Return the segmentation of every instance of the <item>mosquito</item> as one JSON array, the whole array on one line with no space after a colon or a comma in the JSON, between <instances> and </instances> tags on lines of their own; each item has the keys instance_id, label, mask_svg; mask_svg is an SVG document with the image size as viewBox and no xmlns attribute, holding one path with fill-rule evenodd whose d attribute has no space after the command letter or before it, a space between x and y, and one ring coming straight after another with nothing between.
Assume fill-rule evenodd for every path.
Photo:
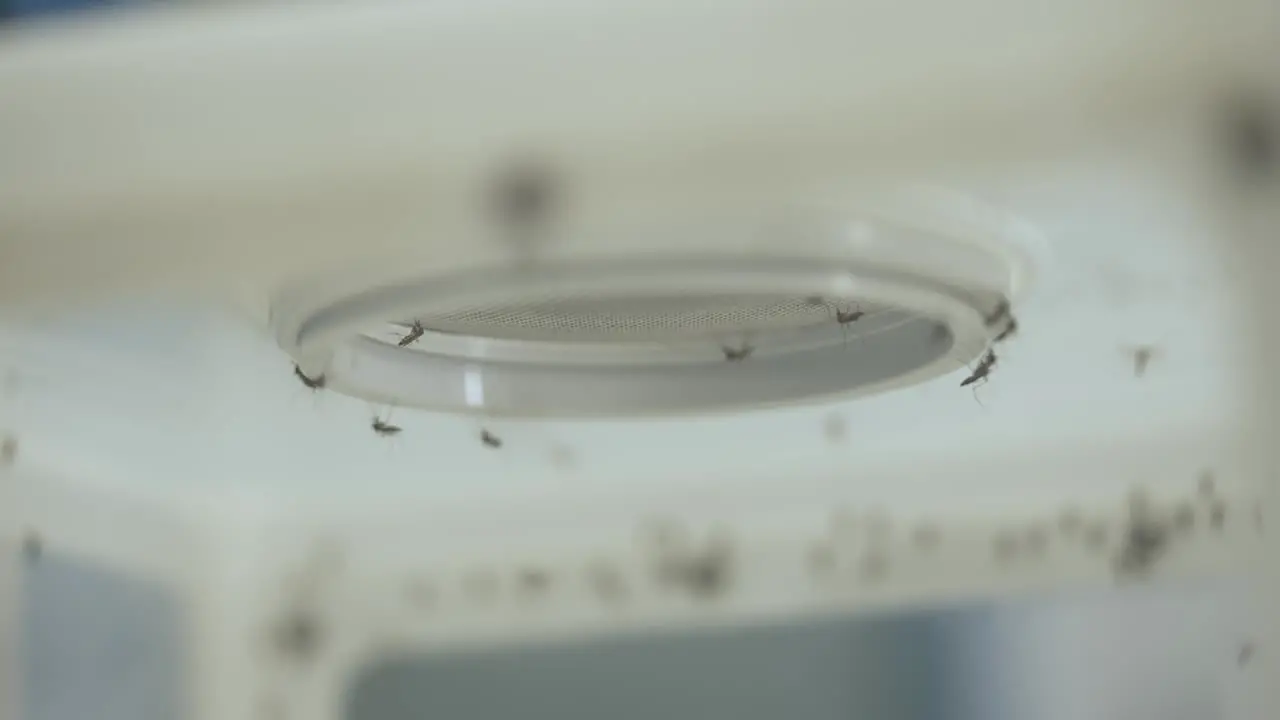
<instances>
[{"instance_id":1,"label":"mosquito","mask_svg":"<svg viewBox=\"0 0 1280 720\"><path fill-rule=\"evenodd\" d=\"M314 391L324 389L326 384L326 376L322 373L314 377L307 376L296 363L294 369L294 373L301 383L309 389Z\"/></svg>"},{"instance_id":2,"label":"mosquito","mask_svg":"<svg viewBox=\"0 0 1280 720\"><path fill-rule=\"evenodd\" d=\"M836 322L842 326L846 326L859 320L866 315L866 312L859 309L850 310L846 311L837 309L835 313Z\"/></svg>"},{"instance_id":3,"label":"mosquito","mask_svg":"<svg viewBox=\"0 0 1280 720\"><path fill-rule=\"evenodd\" d=\"M421 338L425 332L425 328L420 321L416 320L412 322L409 330L397 343L399 347L406 347Z\"/></svg>"},{"instance_id":4,"label":"mosquito","mask_svg":"<svg viewBox=\"0 0 1280 720\"><path fill-rule=\"evenodd\" d=\"M487 430L482 430L480 436L482 444L490 448L497 449L502 447L502 439Z\"/></svg>"},{"instance_id":5,"label":"mosquito","mask_svg":"<svg viewBox=\"0 0 1280 720\"><path fill-rule=\"evenodd\" d=\"M835 311L835 320L840 326L847 342L848 326L864 317L868 313L855 306L855 309L846 310L842 310L838 308Z\"/></svg>"},{"instance_id":6,"label":"mosquito","mask_svg":"<svg viewBox=\"0 0 1280 720\"><path fill-rule=\"evenodd\" d=\"M960 384L961 387L970 386L980 382L985 382L997 363L997 357L993 351L989 350L984 357L983 356L975 370L965 379ZM975 401L977 400L976 389L975 385L974 392ZM978 401L981 406L981 400Z\"/></svg>"},{"instance_id":7,"label":"mosquito","mask_svg":"<svg viewBox=\"0 0 1280 720\"><path fill-rule=\"evenodd\" d=\"M396 435L403 431L401 427L394 425L375 416L372 421L371 427L376 434L383 437L391 437Z\"/></svg>"}]
</instances>

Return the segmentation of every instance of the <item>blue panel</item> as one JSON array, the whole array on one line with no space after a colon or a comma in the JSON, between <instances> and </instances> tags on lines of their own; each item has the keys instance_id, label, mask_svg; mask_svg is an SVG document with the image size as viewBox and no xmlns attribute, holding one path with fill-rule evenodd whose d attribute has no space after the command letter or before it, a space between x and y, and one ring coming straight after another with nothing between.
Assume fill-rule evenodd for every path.
<instances>
[{"instance_id":1,"label":"blue panel","mask_svg":"<svg viewBox=\"0 0 1280 720\"><path fill-rule=\"evenodd\" d=\"M881 720L929 720L956 716L938 712L934 662L935 648L933 620L914 617L844 620L732 631L649 636L500 653L400 659L372 667L350 687L346 720L487 720L536 718L634 720L847 720L854 717Z\"/></svg>"},{"instance_id":2,"label":"blue panel","mask_svg":"<svg viewBox=\"0 0 1280 720\"><path fill-rule=\"evenodd\" d=\"M124 5L131 4L128 0L0 0L0 18L17 18L35 16L106 6Z\"/></svg>"},{"instance_id":3,"label":"blue panel","mask_svg":"<svg viewBox=\"0 0 1280 720\"><path fill-rule=\"evenodd\" d=\"M45 551L27 562L23 579L22 656L24 675L22 717L28 720L172 720L182 716L181 689L184 678L181 611L165 588L147 584Z\"/></svg>"}]
</instances>

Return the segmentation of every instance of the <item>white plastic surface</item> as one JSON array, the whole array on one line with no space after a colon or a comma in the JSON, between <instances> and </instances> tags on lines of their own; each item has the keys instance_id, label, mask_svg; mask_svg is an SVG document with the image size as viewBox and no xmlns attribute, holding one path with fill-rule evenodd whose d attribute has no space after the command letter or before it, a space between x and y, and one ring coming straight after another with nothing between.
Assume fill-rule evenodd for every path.
<instances>
[{"instance_id":1,"label":"white plastic surface","mask_svg":"<svg viewBox=\"0 0 1280 720\"><path fill-rule=\"evenodd\" d=\"M599 234L625 223L655 223L794 196L818 202L856 176L1060 149L1091 138L1102 128L1202 102L1257 69L1256 53L1269 46L1269 4L1255 0L1215 3L1093 0L1036 9L1008 0L932 4L926 14L894 4L802 2L611 3L607 8L572 0L532 4L509 0L473 2L363 3L357 6L272 5L158 10L116 22L10 29L0 47L0 91L9 109L0 119L6 162L0 172L6 200L2 227L11 250L0 277L4 298L32 300L140 286L178 288L233 277L249 288L268 286L301 269L353 269L353 237L365 258L418 252L445 269L498 254L485 214L485 193L509 162L545 157L565 179L569 207L561 223L571 231L553 252L593 250ZM647 236L649 242L684 243L683 238Z\"/></svg>"},{"instance_id":2,"label":"white plastic surface","mask_svg":"<svg viewBox=\"0 0 1280 720\"><path fill-rule=\"evenodd\" d=\"M227 709L270 688L322 712L359 662L414 642L437 649L649 628L751 622L815 613L932 604L1082 583L1113 583L1133 488L1142 488L1154 501L1194 505L1197 532L1161 559L1159 577L1229 570L1257 543L1249 478L1238 460L1236 423L1248 394L1232 371L1241 361L1230 318L1243 317L1228 263L1178 177L1194 169L1153 143L1147 154L1105 148L1093 162L1041 173L1033 186L1019 176L986 190L1038 221L1054 241L1054 260L1017 311L1022 333L1002 351L1005 363L975 398L954 375L911 389L847 404L668 422L485 422L400 410L390 416L405 432L390 441L368 430L371 407L301 387L269 336L210 312L136 307L8 335L14 371L4 424L19 430L24 516L47 533L49 545L189 583L219 622L201 652L230 654L200 702ZM734 583L712 606L652 583L650 533L664 519L685 527L695 548L724 531L735 547ZM319 603L334 637L316 671L303 683L277 667L260 634L295 602ZM332 550L343 559L321 590L297 590L298 574ZM620 576L631 594L621 613L599 595L596 572ZM555 591L531 607L519 579L531 569L556 578ZM1198 488L1204 471L1211 471L1228 515L1222 531L1212 529L1212 503ZM135 496L128 533L111 532L112 505ZM428 610L414 609L412 588L422 584L438 597ZM1136 378L1132 349L1150 344L1153 352L1143 375ZM1084 532L1097 524L1108 533L1103 547L1091 547ZM478 441L482 426L504 440L496 452ZM144 533L146 513L178 518ZM823 571L815 557L847 544ZM1073 515L1083 523L1074 538L1063 527ZM475 601L476 588L494 587L492 600Z\"/></svg>"}]
</instances>

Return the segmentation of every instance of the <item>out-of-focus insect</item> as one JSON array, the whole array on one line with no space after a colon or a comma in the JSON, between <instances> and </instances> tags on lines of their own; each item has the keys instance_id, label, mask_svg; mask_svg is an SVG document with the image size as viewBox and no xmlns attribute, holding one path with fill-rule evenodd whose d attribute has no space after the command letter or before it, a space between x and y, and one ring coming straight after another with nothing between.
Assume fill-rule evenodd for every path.
<instances>
[{"instance_id":1,"label":"out-of-focus insect","mask_svg":"<svg viewBox=\"0 0 1280 720\"><path fill-rule=\"evenodd\" d=\"M1255 645L1251 642L1245 642L1239 649L1237 656L1237 666L1243 666L1249 663L1255 652Z\"/></svg>"},{"instance_id":2,"label":"out-of-focus insect","mask_svg":"<svg viewBox=\"0 0 1280 720\"><path fill-rule=\"evenodd\" d=\"M1226 517L1226 506L1222 501L1218 500L1213 503L1210 509L1210 523L1213 529L1217 531L1221 531L1225 523Z\"/></svg>"},{"instance_id":3,"label":"out-of-focus insect","mask_svg":"<svg viewBox=\"0 0 1280 720\"><path fill-rule=\"evenodd\" d=\"M835 318L838 324L845 326L859 320L866 315L866 312L859 309L847 310L843 310L837 309L835 313Z\"/></svg>"},{"instance_id":4,"label":"out-of-focus insect","mask_svg":"<svg viewBox=\"0 0 1280 720\"><path fill-rule=\"evenodd\" d=\"M754 351L754 347L744 342L742 345L736 348L727 346L722 346L722 351L726 360L730 362L740 362L750 357Z\"/></svg>"},{"instance_id":5,"label":"out-of-focus insect","mask_svg":"<svg viewBox=\"0 0 1280 720\"><path fill-rule=\"evenodd\" d=\"M1171 534L1169 525L1156 518L1142 515L1132 518L1125 535L1125 542L1115 560L1115 570L1121 577L1136 577L1145 575L1164 554L1168 547Z\"/></svg>"},{"instance_id":6,"label":"out-of-focus insect","mask_svg":"<svg viewBox=\"0 0 1280 720\"><path fill-rule=\"evenodd\" d=\"M1008 299L1001 299L992 312L983 318L984 324L987 328L992 328L1003 323L1004 327L992 340L992 344L1003 342L1016 334L1018 330L1018 323L1011 310L1011 306Z\"/></svg>"},{"instance_id":7,"label":"out-of-focus insect","mask_svg":"<svg viewBox=\"0 0 1280 720\"><path fill-rule=\"evenodd\" d=\"M398 347L406 347L421 338L425 332L425 328L420 321L416 320L412 322L409 330L405 335L401 337L397 343Z\"/></svg>"},{"instance_id":8,"label":"out-of-focus insect","mask_svg":"<svg viewBox=\"0 0 1280 720\"><path fill-rule=\"evenodd\" d=\"M301 383L309 389L314 390L320 390L325 388L326 382L326 378L323 373L313 377L307 376L296 363L293 372Z\"/></svg>"},{"instance_id":9,"label":"out-of-focus insect","mask_svg":"<svg viewBox=\"0 0 1280 720\"><path fill-rule=\"evenodd\" d=\"M1011 312L1011 307L1008 299L1001 299L990 314L984 317L984 325L989 328L998 324L1010 316Z\"/></svg>"},{"instance_id":10,"label":"out-of-focus insect","mask_svg":"<svg viewBox=\"0 0 1280 720\"><path fill-rule=\"evenodd\" d=\"M1149 365L1155 354L1154 348L1147 346L1141 346L1132 349L1133 373L1135 377L1144 377Z\"/></svg>"},{"instance_id":11,"label":"out-of-focus insect","mask_svg":"<svg viewBox=\"0 0 1280 720\"><path fill-rule=\"evenodd\" d=\"M502 447L502 440L498 437L487 430L482 430L480 436L482 444L490 448L497 449Z\"/></svg>"},{"instance_id":12,"label":"out-of-focus insect","mask_svg":"<svg viewBox=\"0 0 1280 720\"><path fill-rule=\"evenodd\" d=\"M987 378L997 363L997 357L993 351L989 350L972 373L962 381L960 386L963 387L972 385Z\"/></svg>"},{"instance_id":13,"label":"out-of-focus insect","mask_svg":"<svg viewBox=\"0 0 1280 720\"><path fill-rule=\"evenodd\" d=\"M1009 322L1002 331L995 336L992 342L995 343L1000 343L1016 334L1018 330L1018 324L1015 318L1010 317Z\"/></svg>"},{"instance_id":14,"label":"out-of-focus insect","mask_svg":"<svg viewBox=\"0 0 1280 720\"><path fill-rule=\"evenodd\" d=\"M401 427L394 425L375 416L370 426L376 434L383 437L388 437L396 435L402 431Z\"/></svg>"},{"instance_id":15,"label":"out-of-focus insect","mask_svg":"<svg viewBox=\"0 0 1280 720\"><path fill-rule=\"evenodd\" d=\"M517 582L521 590L531 594L540 594L545 592L550 587L552 579L551 575L545 570L538 568L527 568L517 573Z\"/></svg>"},{"instance_id":16,"label":"out-of-focus insect","mask_svg":"<svg viewBox=\"0 0 1280 720\"><path fill-rule=\"evenodd\" d=\"M527 227L544 223L556 205L559 182L554 172L544 163L532 158L525 158L506 169L495 179L492 189L493 209L496 216L511 227Z\"/></svg>"},{"instance_id":17,"label":"out-of-focus insect","mask_svg":"<svg viewBox=\"0 0 1280 720\"><path fill-rule=\"evenodd\" d=\"M18 440L12 436L6 435L0 445L0 464L7 465L14 463L16 459L18 451Z\"/></svg>"},{"instance_id":18,"label":"out-of-focus insect","mask_svg":"<svg viewBox=\"0 0 1280 720\"><path fill-rule=\"evenodd\" d=\"M276 646L280 653L295 660L302 661L314 656L323 639L323 630L319 621L312 613L296 609L280 621L273 633Z\"/></svg>"},{"instance_id":19,"label":"out-of-focus insect","mask_svg":"<svg viewBox=\"0 0 1280 720\"><path fill-rule=\"evenodd\" d=\"M33 531L28 531L22 541L22 550L27 560L33 562L39 560L43 552L43 543L39 534Z\"/></svg>"},{"instance_id":20,"label":"out-of-focus insect","mask_svg":"<svg viewBox=\"0 0 1280 720\"><path fill-rule=\"evenodd\" d=\"M660 559L657 569L659 581L670 587L683 590L696 598L709 599L722 594L731 583L734 568L732 548L718 544L713 544L701 550L690 548L670 554Z\"/></svg>"}]
</instances>

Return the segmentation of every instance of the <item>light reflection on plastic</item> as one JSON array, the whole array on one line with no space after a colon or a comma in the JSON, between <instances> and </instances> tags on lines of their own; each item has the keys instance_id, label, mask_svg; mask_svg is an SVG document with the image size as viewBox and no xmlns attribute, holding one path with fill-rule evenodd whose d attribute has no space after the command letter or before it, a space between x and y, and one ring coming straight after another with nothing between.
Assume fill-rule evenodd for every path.
<instances>
[{"instance_id":1,"label":"light reflection on plastic","mask_svg":"<svg viewBox=\"0 0 1280 720\"><path fill-rule=\"evenodd\" d=\"M464 394L466 405L474 407L480 407L484 405L484 388L482 371L477 366L468 366L465 371L464 376Z\"/></svg>"}]
</instances>

